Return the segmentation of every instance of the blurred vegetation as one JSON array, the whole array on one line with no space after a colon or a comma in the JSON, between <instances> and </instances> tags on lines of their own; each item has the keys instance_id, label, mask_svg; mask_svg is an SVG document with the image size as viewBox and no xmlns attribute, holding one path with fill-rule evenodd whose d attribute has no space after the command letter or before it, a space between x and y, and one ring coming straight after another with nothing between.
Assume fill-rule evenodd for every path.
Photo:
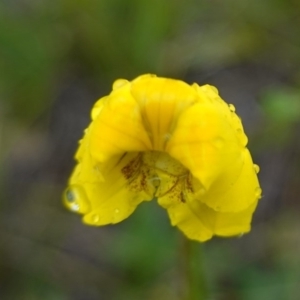
<instances>
[{"instance_id":1,"label":"blurred vegetation","mask_svg":"<svg viewBox=\"0 0 300 300\"><path fill-rule=\"evenodd\" d=\"M255 161L261 166L261 178L264 195L255 217L252 233L240 239L216 239L202 246L204 261L203 266L211 300L227 299L264 300L299 299L298 290L300 278L300 223L299 219L300 145L299 127L300 113L300 2L295 0L213 0L207 1L147 0L55 0L51 1L20 0L0 2L0 223L0 299L157 299L181 299L183 285L179 254L181 234L171 228L165 215L154 203L141 205L133 216L119 225L99 229L83 227L78 217L67 212L61 207L60 195L72 167L72 157L83 128L88 124L89 111L94 101L109 91L113 80L121 77L130 79L142 73L152 73L205 83L216 84L225 100L234 103L245 124Z\"/></svg>"}]
</instances>

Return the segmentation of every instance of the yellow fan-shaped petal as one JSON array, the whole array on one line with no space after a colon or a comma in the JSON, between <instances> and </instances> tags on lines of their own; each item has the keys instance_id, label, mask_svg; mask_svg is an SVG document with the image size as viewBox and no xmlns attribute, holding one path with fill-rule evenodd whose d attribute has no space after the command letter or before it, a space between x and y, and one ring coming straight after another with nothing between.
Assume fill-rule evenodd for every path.
<instances>
[{"instance_id":1,"label":"yellow fan-shaped petal","mask_svg":"<svg viewBox=\"0 0 300 300\"><path fill-rule=\"evenodd\" d=\"M219 187L222 186L222 182L226 182L228 176L230 176L230 172L225 172L218 178L207 192L202 194L198 195L199 200L215 210L222 212L237 212L243 210L247 208L255 202L260 199L261 195L261 191L254 166L248 149L244 148L242 152L243 158L243 164L241 172L234 176L235 182L234 180L227 190L222 191Z\"/></svg>"},{"instance_id":2,"label":"yellow fan-shaped petal","mask_svg":"<svg viewBox=\"0 0 300 300\"><path fill-rule=\"evenodd\" d=\"M151 200L154 194L154 190L151 186L147 187L143 183L143 175L141 172L141 167L138 162L139 153L132 153L126 155L116 156L107 161L102 169L101 176L98 176L99 170L96 165L91 164L92 160L87 158L87 153L84 157L82 163L78 164L70 178L69 187L66 191L65 196L65 203L68 208L74 211L84 214L83 221L88 224L97 226L119 222L128 217L135 209L137 205L143 201ZM76 200L75 207L71 200ZM70 195L73 195L75 199L71 199ZM84 204L84 210L80 209ZM76 204L79 208L76 210Z\"/></svg>"},{"instance_id":3,"label":"yellow fan-shaped petal","mask_svg":"<svg viewBox=\"0 0 300 300\"><path fill-rule=\"evenodd\" d=\"M244 132L242 124L240 118L236 115L235 111L235 107L231 104L228 104L219 96L217 88L213 86L207 84L203 86L199 87L197 84L193 84L193 86L196 90L198 95L201 100L206 102L208 101L223 111L224 116L226 117L230 125L235 131L239 140L240 144L245 147L248 143L248 139Z\"/></svg>"},{"instance_id":4,"label":"yellow fan-shaped petal","mask_svg":"<svg viewBox=\"0 0 300 300\"><path fill-rule=\"evenodd\" d=\"M142 119L139 108L136 102L130 94L130 85L125 85L113 91L105 100L105 104L99 113L95 113L96 117L91 128L90 149L92 156L100 162L104 161L115 155L121 154L125 152L138 151L146 151L151 149L151 143L147 133L144 128Z\"/></svg>"},{"instance_id":5,"label":"yellow fan-shaped petal","mask_svg":"<svg viewBox=\"0 0 300 300\"><path fill-rule=\"evenodd\" d=\"M249 232L251 228L251 222L253 213L257 205L257 200L253 203L247 208L241 211L235 213L233 212L220 212L216 211L204 204L199 201L195 200L187 203L192 214L197 216L201 220L205 227L212 231L213 235L226 236L233 236L243 234Z\"/></svg>"},{"instance_id":6,"label":"yellow fan-shaped petal","mask_svg":"<svg viewBox=\"0 0 300 300\"><path fill-rule=\"evenodd\" d=\"M167 145L166 150L169 154L185 166L201 184L201 189L195 192L202 201L215 210L226 212L234 212L246 209L252 203L259 198L258 192L259 186L249 151L245 148L246 142L242 128L235 115L226 104L215 95L218 101L207 98L205 94L201 95L201 101L184 111L179 118L177 125L172 137Z\"/></svg>"},{"instance_id":7,"label":"yellow fan-shaped petal","mask_svg":"<svg viewBox=\"0 0 300 300\"><path fill-rule=\"evenodd\" d=\"M169 207L167 211L171 221L171 224L178 227L189 239L196 240L202 242L206 241L212 238L213 234L212 230L205 226L201 219L190 210L186 203L179 202Z\"/></svg>"},{"instance_id":8,"label":"yellow fan-shaped petal","mask_svg":"<svg viewBox=\"0 0 300 300\"><path fill-rule=\"evenodd\" d=\"M191 178L187 174L187 176L177 178L176 184L166 194L158 195L158 203L167 210L170 219L173 226L177 226L187 237L191 239L196 240L203 242L207 240L212 238L213 232L202 222L201 218L191 210L187 203L189 201L193 198L193 194L190 186L190 182Z\"/></svg>"},{"instance_id":9,"label":"yellow fan-shaped petal","mask_svg":"<svg viewBox=\"0 0 300 300\"><path fill-rule=\"evenodd\" d=\"M185 83L181 81L164 78L160 78L151 76L143 76L132 82L131 91L132 95L139 105L143 122L152 142L152 150L163 151L166 143L170 137L174 128L176 125L178 117L186 108L196 102L197 96L195 90Z\"/></svg>"},{"instance_id":10,"label":"yellow fan-shaped petal","mask_svg":"<svg viewBox=\"0 0 300 300\"><path fill-rule=\"evenodd\" d=\"M214 235L225 236L234 236L250 232L252 216L257 204L257 201L253 202L250 206L245 209L238 212L222 212L216 211L202 202L195 198L195 196L192 191L188 189L188 180L184 179L178 184L174 186L172 190L168 193L158 198L158 203L162 206L167 209L172 225L177 227L189 238L203 242L209 239Z\"/></svg>"},{"instance_id":11,"label":"yellow fan-shaped petal","mask_svg":"<svg viewBox=\"0 0 300 300\"><path fill-rule=\"evenodd\" d=\"M207 191L213 183L224 171L231 170L233 175L237 177L242 168L243 161L241 157L243 148L239 143L237 137L222 110L210 103L198 103L185 111L179 118L177 126L168 144L166 149L169 154L183 164L199 180ZM223 183L225 190L233 179L231 178Z\"/></svg>"},{"instance_id":12,"label":"yellow fan-shaped petal","mask_svg":"<svg viewBox=\"0 0 300 300\"><path fill-rule=\"evenodd\" d=\"M193 212L187 204L184 196L182 192L183 184L177 184L173 189L166 194L158 198L158 203L167 210L169 217L173 226L177 226L188 238L199 241L203 242L212 238L213 234L212 230L205 226L201 219L198 215Z\"/></svg>"}]
</instances>

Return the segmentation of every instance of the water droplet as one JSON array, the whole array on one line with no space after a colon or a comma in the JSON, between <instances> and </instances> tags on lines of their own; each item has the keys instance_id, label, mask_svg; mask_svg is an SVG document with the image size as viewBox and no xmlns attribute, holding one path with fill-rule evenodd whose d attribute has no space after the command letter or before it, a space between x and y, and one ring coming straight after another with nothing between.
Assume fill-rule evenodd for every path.
<instances>
[{"instance_id":1,"label":"water droplet","mask_svg":"<svg viewBox=\"0 0 300 300\"><path fill-rule=\"evenodd\" d=\"M238 237L239 238L241 238L244 234L244 232L243 232L239 234Z\"/></svg>"},{"instance_id":2,"label":"water droplet","mask_svg":"<svg viewBox=\"0 0 300 300\"><path fill-rule=\"evenodd\" d=\"M170 212L169 215L171 221L171 225L174 226L178 225L177 224L181 222L180 214L179 216L178 213L172 212Z\"/></svg>"},{"instance_id":3,"label":"water droplet","mask_svg":"<svg viewBox=\"0 0 300 300\"><path fill-rule=\"evenodd\" d=\"M199 85L196 83L194 83L190 86L193 88L197 91L199 90Z\"/></svg>"},{"instance_id":4,"label":"water droplet","mask_svg":"<svg viewBox=\"0 0 300 300\"><path fill-rule=\"evenodd\" d=\"M70 210L75 212L79 211L80 207L78 203L72 203L70 206Z\"/></svg>"},{"instance_id":5,"label":"water droplet","mask_svg":"<svg viewBox=\"0 0 300 300\"><path fill-rule=\"evenodd\" d=\"M165 141L169 141L171 139L172 135L170 133L166 133L168 134L165 134L164 139Z\"/></svg>"},{"instance_id":6,"label":"water droplet","mask_svg":"<svg viewBox=\"0 0 300 300\"><path fill-rule=\"evenodd\" d=\"M66 200L69 202L71 202L75 201L76 198L74 192L70 189L69 188L66 192Z\"/></svg>"},{"instance_id":7,"label":"water droplet","mask_svg":"<svg viewBox=\"0 0 300 300\"><path fill-rule=\"evenodd\" d=\"M242 128L239 128L237 129L238 137L240 141L243 146L246 146L248 142L248 139L244 132Z\"/></svg>"},{"instance_id":8,"label":"water droplet","mask_svg":"<svg viewBox=\"0 0 300 300\"><path fill-rule=\"evenodd\" d=\"M214 209L216 210L214 211L220 211L221 207L218 205L217 206L216 205Z\"/></svg>"},{"instance_id":9,"label":"water droplet","mask_svg":"<svg viewBox=\"0 0 300 300\"><path fill-rule=\"evenodd\" d=\"M115 209L114 213L115 211L115 214L117 214L121 211L119 209Z\"/></svg>"},{"instance_id":10,"label":"water droplet","mask_svg":"<svg viewBox=\"0 0 300 300\"><path fill-rule=\"evenodd\" d=\"M94 172L95 170L96 175L101 175L101 173L99 165L97 165L93 167Z\"/></svg>"},{"instance_id":11,"label":"water droplet","mask_svg":"<svg viewBox=\"0 0 300 300\"><path fill-rule=\"evenodd\" d=\"M218 89L214 86L208 86L212 89L211 90L217 94L219 94L219 93Z\"/></svg>"},{"instance_id":12,"label":"water droplet","mask_svg":"<svg viewBox=\"0 0 300 300\"><path fill-rule=\"evenodd\" d=\"M98 223L100 219L99 215L95 214L92 216L92 222L94 223Z\"/></svg>"},{"instance_id":13,"label":"water droplet","mask_svg":"<svg viewBox=\"0 0 300 300\"><path fill-rule=\"evenodd\" d=\"M235 112L236 110L234 105L232 104L230 104L228 105L231 112Z\"/></svg>"},{"instance_id":14,"label":"water droplet","mask_svg":"<svg viewBox=\"0 0 300 300\"><path fill-rule=\"evenodd\" d=\"M259 173L260 169L260 167L256 164L254 164L253 167L256 174Z\"/></svg>"},{"instance_id":15,"label":"water droplet","mask_svg":"<svg viewBox=\"0 0 300 300\"><path fill-rule=\"evenodd\" d=\"M124 79L120 79L116 80L113 84L112 88L114 89L112 90L115 90L123 86L128 83L128 80Z\"/></svg>"},{"instance_id":16,"label":"water droplet","mask_svg":"<svg viewBox=\"0 0 300 300\"><path fill-rule=\"evenodd\" d=\"M91 111L91 116L92 120L95 120L98 116L99 115L103 108L103 102L106 97L103 97L97 101L93 107Z\"/></svg>"},{"instance_id":17,"label":"water droplet","mask_svg":"<svg viewBox=\"0 0 300 300\"><path fill-rule=\"evenodd\" d=\"M199 88L202 89L200 90L205 92L209 91L209 85L205 84L206 85L199 86Z\"/></svg>"},{"instance_id":18,"label":"water droplet","mask_svg":"<svg viewBox=\"0 0 300 300\"><path fill-rule=\"evenodd\" d=\"M262 198L261 197L261 193L262 191L260 187L257 187L255 190L255 195L257 198L258 199Z\"/></svg>"},{"instance_id":19,"label":"water droplet","mask_svg":"<svg viewBox=\"0 0 300 300\"><path fill-rule=\"evenodd\" d=\"M170 217L175 218L176 218L177 215L176 212L172 212L174 211L170 212Z\"/></svg>"},{"instance_id":20,"label":"water droplet","mask_svg":"<svg viewBox=\"0 0 300 300\"><path fill-rule=\"evenodd\" d=\"M67 208L74 212L85 214L90 211L91 207L83 186L82 186L75 184L76 185L72 185L67 188L64 194L63 201Z\"/></svg>"}]
</instances>

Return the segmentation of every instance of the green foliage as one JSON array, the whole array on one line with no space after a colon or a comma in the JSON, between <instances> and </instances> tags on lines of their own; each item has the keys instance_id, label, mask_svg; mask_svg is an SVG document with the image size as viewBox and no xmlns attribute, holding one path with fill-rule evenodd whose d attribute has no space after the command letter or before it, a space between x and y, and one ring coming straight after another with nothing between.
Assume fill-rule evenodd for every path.
<instances>
[{"instance_id":1,"label":"green foliage","mask_svg":"<svg viewBox=\"0 0 300 300\"><path fill-rule=\"evenodd\" d=\"M0 91L3 97L8 103L8 111L12 113L16 118L28 120L35 118L45 107L49 106L50 99L49 94L52 87L54 73L57 68L58 59L60 47L55 39L54 31L50 30L49 25L39 19L27 20L20 18L13 19L3 15L0 20L0 42L1 46L0 55L0 66L1 70L0 81Z\"/></svg>"},{"instance_id":2,"label":"green foliage","mask_svg":"<svg viewBox=\"0 0 300 300\"><path fill-rule=\"evenodd\" d=\"M265 125L261 133L261 140L264 147L270 147L270 145L274 145L279 148L285 147L291 140L293 138L294 130L297 130L297 125L300 119L300 90L296 88L292 88L284 86L265 90L262 96L262 108L265 114Z\"/></svg>"},{"instance_id":3,"label":"green foliage","mask_svg":"<svg viewBox=\"0 0 300 300\"><path fill-rule=\"evenodd\" d=\"M126 77L131 78L141 73L150 72L165 75L179 75L191 68L201 68L218 67L235 63L255 56L266 64L272 64L275 58L278 64L284 66L294 60L300 61L298 26L294 15L297 4L284 1L242 1L232 0L228 2L220 1L189 1L185 3L167 0L143 1L132 0L128 1L117 0L57 1L38 3L30 2L20 11L13 6L0 5L0 42L1 46L0 57L0 91L10 110L19 118L31 120L49 105L54 86L58 83L66 69L109 83L117 77Z\"/></svg>"},{"instance_id":4,"label":"green foliage","mask_svg":"<svg viewBox=\"0 0 300 300\"><path fill-rule=\"evenodd\" d=\"M297 122L300 118L300 89L294 89L286 87L282 88L277 88L266 91L263 100L263 106L267 115L272 121L282 123L280 124L288 123L288 124Z\"/></svg>"},{"instance_id":5,"label":"green foliage","mask_svg":"<svg viewBox=\"0 0 300 300\"><path fill-rule=\"evenodd\" d=\"M177 248L176 237L176 232L168 223L167 217L153 200L151 203L145 203L139 206L137 211L130 218L120 225L124 229L114 242L113 247L114 250L110 258L126 272L127 280L138 285L145 285L155 281L158 276L161 276L162 269L173 268L172 264L177 254L175 249ZM160 247L156 247L159 243Z\"/></svg>"}]
</instances>

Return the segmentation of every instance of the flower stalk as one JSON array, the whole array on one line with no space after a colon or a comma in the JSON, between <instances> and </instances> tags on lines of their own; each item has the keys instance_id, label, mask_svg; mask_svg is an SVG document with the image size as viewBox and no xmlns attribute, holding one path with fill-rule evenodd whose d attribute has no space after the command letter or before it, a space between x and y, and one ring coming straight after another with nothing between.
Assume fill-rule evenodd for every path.
<instances>
[{"instance_id":1,"label":"flower stalk","mask_svg":"<svg viewBox=\"0 0 300 300\"><path fill-rule=\"evenodd\" d=\"M187 239L183 236L181 244L180 254L181 258L182 273L183 281L183 300L206 300L208 296L208 291L204 271L204 266L203 245Z\"/></svg>"}]
</instances>

